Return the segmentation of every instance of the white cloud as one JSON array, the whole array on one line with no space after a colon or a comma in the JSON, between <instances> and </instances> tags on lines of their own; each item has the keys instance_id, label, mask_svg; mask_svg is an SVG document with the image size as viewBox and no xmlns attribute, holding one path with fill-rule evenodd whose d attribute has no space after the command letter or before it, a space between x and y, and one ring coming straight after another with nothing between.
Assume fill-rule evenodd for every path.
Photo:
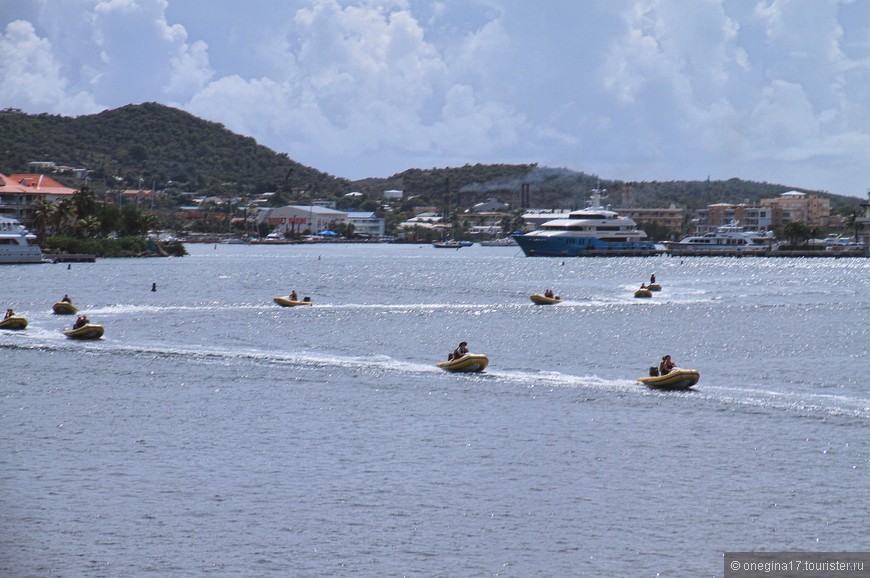
<instances>
[{"instance_id":1,"label":"white cloud","mask_svg":"<svg viewBox=\"0 0 870 578\"><path fill-rule=\"evenodd\" d=\"M633 132L628 151L637 155L640 166L645 158L654 166L670 167L677 159L687 166L720 166L740 177L772 181L798 169L787 166L794 161L814 162L833 179L837 179L820 156L819 143L824 143L829 153L858 161L855 152L839 149L842 143L854 141L854 123L866 120L867 106L860 95L867 80L860 71L852 79L847 71L862 69L861 64L849 58L841 47L843 31L838 20L838 1L803 3L777 1L757 3L753 10L742 12L731 3L713 1L677 3L654 0L638 0L624 10L625 34L614 39L606 65L605 85L622 105L623 127ZM760 26L764 32L759 43L755 41L754 30Z\"/></svg>"},{"instance_id":2,"label":"white cloud","mask_svg":"<svg viewBox=\"0 0 870 578\"><path fill-rule=\"evenodd\" d=\"M209 62L207 44L202 41L189 42L187 31L182 24L168 22L166 15L168 0L106 0L95 5L91 14L90 23L93 42L100 52L100 74L95 80L93 89L101 99L112 100L122 96L127 102L185 100L202 88L213 75Z\"/></svg>"},{"instance_id":3,"label":"white cloud","mask_svg":"<svg viewBox=\"0 0 870 578\"><path fill-rule=\"evenodd\" d=\"M805 92L800 85L777 80L763 90L762 97L749 116L748 130L750 139L754 144L753 154L765 157L775 157L783 148L793 148L799 143L814 142L819 136L819 123L814 110Z\"/></svg>"},{"instance_id":4,"label":"white cloud","mask_svg":"<svg viewBox=\"0 0 870 578\"><path fill-rule=\"evenodd\" d=\"M0 23L0 104L35 112L81 114L134 102L163 101L229 127L301 162L344 177L383 176L411 167L484 162L527 162L584 169L609 178L658 179L743 177L862 195L867 183L861 172L869 162L870 109L865 92L870 80L870 3L844 0L734 2L730 0L613 0L606 2L529 3L511 0L261 0L256 3L212 2L206 10L191 0L15 0Z\"/></svg>"},{"instance_id":5,"label":"white cloud","mask_svg":"<svg viewBox=\"0 0 870 578\"><path fill-rule=\"evenodd\" d=\"M56 113L72 115L94 112L100 110L90 95L83 91L71 90L68 81L62 76L60 64L55 60L51 42L47 39L38 37L31 22L19 21L9 22L0 38L0 101L8 106L25 109L48 110Z\"/></svg>"},{"instance_id":6,"label":"white cloud","mask_svg":"<svg viewBox=\"0 0 870 578\"><path fill-rule=\"evenodd\" d=\"M279 79L246 79L237 74L232 81L219 78L189 101L188 109L212 119L220 118L230 128L244 131L259 126L257 133L270 146L289 148L304 157L315 152L344 161L346 167L365 154L405 155L410 167L416 158L439 158L462 151L471 154L492 151L515 142L522 117L505 104L481 97L477 88L456 80L467 73L467 64L454 65L435 46L426 40L424 30L403 1L388 4L373 2L343 7L335 0L319 0L296 12L291 36L282 41L268 40L269 47L286 51L277 59L288 63ZM463 39L481 60L486 49L485 37L499 37L499 33L490 28ZM258 101L255 106L243 106L230 113L223 112L226 103L242 97ZM259 95L251 87L268 87L271 93Z\"/></svg>"}]
</instances>

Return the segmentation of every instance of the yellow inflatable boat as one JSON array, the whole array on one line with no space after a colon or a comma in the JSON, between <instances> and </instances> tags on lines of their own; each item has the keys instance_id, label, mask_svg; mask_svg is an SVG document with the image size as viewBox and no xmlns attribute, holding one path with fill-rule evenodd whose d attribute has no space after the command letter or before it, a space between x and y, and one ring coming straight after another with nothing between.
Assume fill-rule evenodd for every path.
<instances>
[{"instance_id":1,"label":"yellow inflatable boat","mask_svg":"<svg viewBox=\"0 0 870 578\"><path fill-rule=\"evenodd\" d=\"M68 315L72 315L78 313L78 308L70 302L60 301L53 304L53 311L55 314Z\"/></svg>"},{"instance_id":2,"label":"yellow inflatable boat","mask_svg":"<svg viewBox=\"0 0 870 578\"><path fill-rule=\"evenodd\" d=\"M471 354L469 353L457 359L442 362L435 364L439 367L450 372L481 372L488 366L488 357L483 354Z\"/></svg>"},{"instance_id":3,"label":"yellow inflatable boat","mask_svg":"<svg viewBox=\"0 0 870 578\"><path fill-rule=\"evenodd\" d=\"M678 390L676 389L687 389L697 384L700 378L699 372L694 369L675 369L670 372L661 376L651 376L638 378L637 381L653 388Z\"/></svg>"},{"instance_id":4,"label":"yellow inflatable boat","mask_svg":"<svg viewBox=\"0 0 870 578\"><path fill-rule=\"evenodd\" d=\"M281 306L286 307L291 307L305 305L312 305L312 301L307 297L303 298L303 300L293 300L288 297L283 297L279 296L274 298L274 302Z\"/></svg>"},{"instance_id":5,"label":"yellow inflatable boat","mask_svg":"<svg viewBox=\"0 0 870 578\"><path fill-rule=\"evenodd\" d=\"M88 340L89 339L98 339L102 337L104 333L104 327L101 325L89 323L76 329L72 329L64 331L64 335L72 339Z\"/></svg>"},{"instance_id":6,"label":"yellow inflatable boat","mask_svg":"<svg viewBox=\"0 0 870 578\"><path fill-rule=\"evenodd\" d=\"M553 297L548 297L542 294L534 293L530 295L531 300L536 304L541 305L556 304L561 302L561 298L557 296Z\"/></svg>"},{"instance_id":7,"label":"yellow inflatable boat","mask_svg":"<svg viewBox=\"0 0 870 578\"><path fill-rule=\"evenodd\" d=\"M14 315L0 321L0 329L11 330L22 330L26 328L28 324L28 322L25 317Z\"/></svg>"}]
</instances>

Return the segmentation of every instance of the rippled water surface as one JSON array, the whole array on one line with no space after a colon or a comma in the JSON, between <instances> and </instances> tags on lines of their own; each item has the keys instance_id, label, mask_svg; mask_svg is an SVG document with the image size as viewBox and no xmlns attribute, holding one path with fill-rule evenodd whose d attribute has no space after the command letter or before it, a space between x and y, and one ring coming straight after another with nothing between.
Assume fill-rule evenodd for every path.
<instances>
[{"instance_id":1,"label":"rippled water surface","mask_svg":"<svg viewBox=\"0 0 870 578\"><path fill-rule=\"evenodd\" d=\"M0 267L0 307L13 307L31 322L22 332L0 332L0 524L0 576L721 576L723 550L870 551L867 492L870 468L870 259L666 258L528 259L512 248L434 249L428 246L354 245L278 246L190 245L187 258L102 260L89 264ZM703 376L694 392L654 392L634 382L665 353ZM74 320L51 314L51 304L66 292L107 333L97 342L70 342L60 332ZM461 339L491 360L484 374L454 376L434 367ZM312 307L280 308L271 299L294 290L315 300ZM654 272L664 289L649 300L633 299L633 291ZM564 298L558 306L534 306L527 295L551 287Z\"/></svg>"}]
</instances>

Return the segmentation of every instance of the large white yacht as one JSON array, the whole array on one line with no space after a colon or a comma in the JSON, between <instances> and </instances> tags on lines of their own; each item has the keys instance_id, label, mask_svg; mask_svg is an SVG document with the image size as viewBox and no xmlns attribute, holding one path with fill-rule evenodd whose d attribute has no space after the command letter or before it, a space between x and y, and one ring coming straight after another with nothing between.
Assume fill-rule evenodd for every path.
<instances>
[{"instance_id":1,"label":"large white yacht","mask_svg":"<svg viewBox=\"0 0 870 578\"><path fill-rule=\"evenodd\" d=\"M747 230L735 221L731 223L717 227L715 231L697 236L689 236L678 242L666 243L667 251L674 255L707 254L739 254L743 253L754 254L762 254L772 250L774 243L773 233Z\"/></svg>"},{"instance_id":2,"label":"large white yacht","mask_svg":"<svg viewBox=\"0 0 870 578\"><path fill-rule=\"evenodd\" d=\"M647 236L645 232L638 229L634 221L600 205L600 190L594 188L589 208L571 212L566 216L544 222L539 228L529 233L514 235L513 238L527 256L553 256L557 257L611 255L654 255L659 253L654 244L646 240Z\"/></svg>"},{"instance_id":3,"label":"large white yacht","mask_svg":"<svg viewBox=\"0 0 870 578\"><path fill-rule=\"evenodd\" d=\"M35 235L28 233L27 229L16 219L5 217L0 217L0 264L42 263L43 257L40 246L29 243L35 239Z\"/></svg>"}]
</instances>

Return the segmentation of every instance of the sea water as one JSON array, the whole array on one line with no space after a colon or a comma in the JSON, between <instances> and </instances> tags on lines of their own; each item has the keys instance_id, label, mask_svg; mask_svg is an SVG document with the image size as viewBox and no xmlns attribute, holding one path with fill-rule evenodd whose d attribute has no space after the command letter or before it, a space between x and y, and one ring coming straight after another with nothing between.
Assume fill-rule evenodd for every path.
<instances>
[{"instance_id":1,"label":"sea water","mask_svg":"<svg viewBox=\"0 0 870 578\"><path fill-rule=\"evenodd\" d=\"M724 551L870 551L870 292L868 259L700 258L527 258L511 247L435 249L427 245L188 245L189 257L161 259L101 259L94 263L0 267L0 308L12 307L31 322L24 332L0 332L0 576L428 576L722 576ZM655 392L635 382L665 354L702 375L693 392ZM61 335L75 318L53 315L50 306L66 293L106 333L98 342L74 342ZM461 340L491 360L483 374L448 374L435 367ZM632 292L654 272L663 289L650 299L635 299ZM271 300L294 289L314 305L282 309ZM563 303L536 307L528 295L552 287Z\"/></svg>"}]
</instances>

